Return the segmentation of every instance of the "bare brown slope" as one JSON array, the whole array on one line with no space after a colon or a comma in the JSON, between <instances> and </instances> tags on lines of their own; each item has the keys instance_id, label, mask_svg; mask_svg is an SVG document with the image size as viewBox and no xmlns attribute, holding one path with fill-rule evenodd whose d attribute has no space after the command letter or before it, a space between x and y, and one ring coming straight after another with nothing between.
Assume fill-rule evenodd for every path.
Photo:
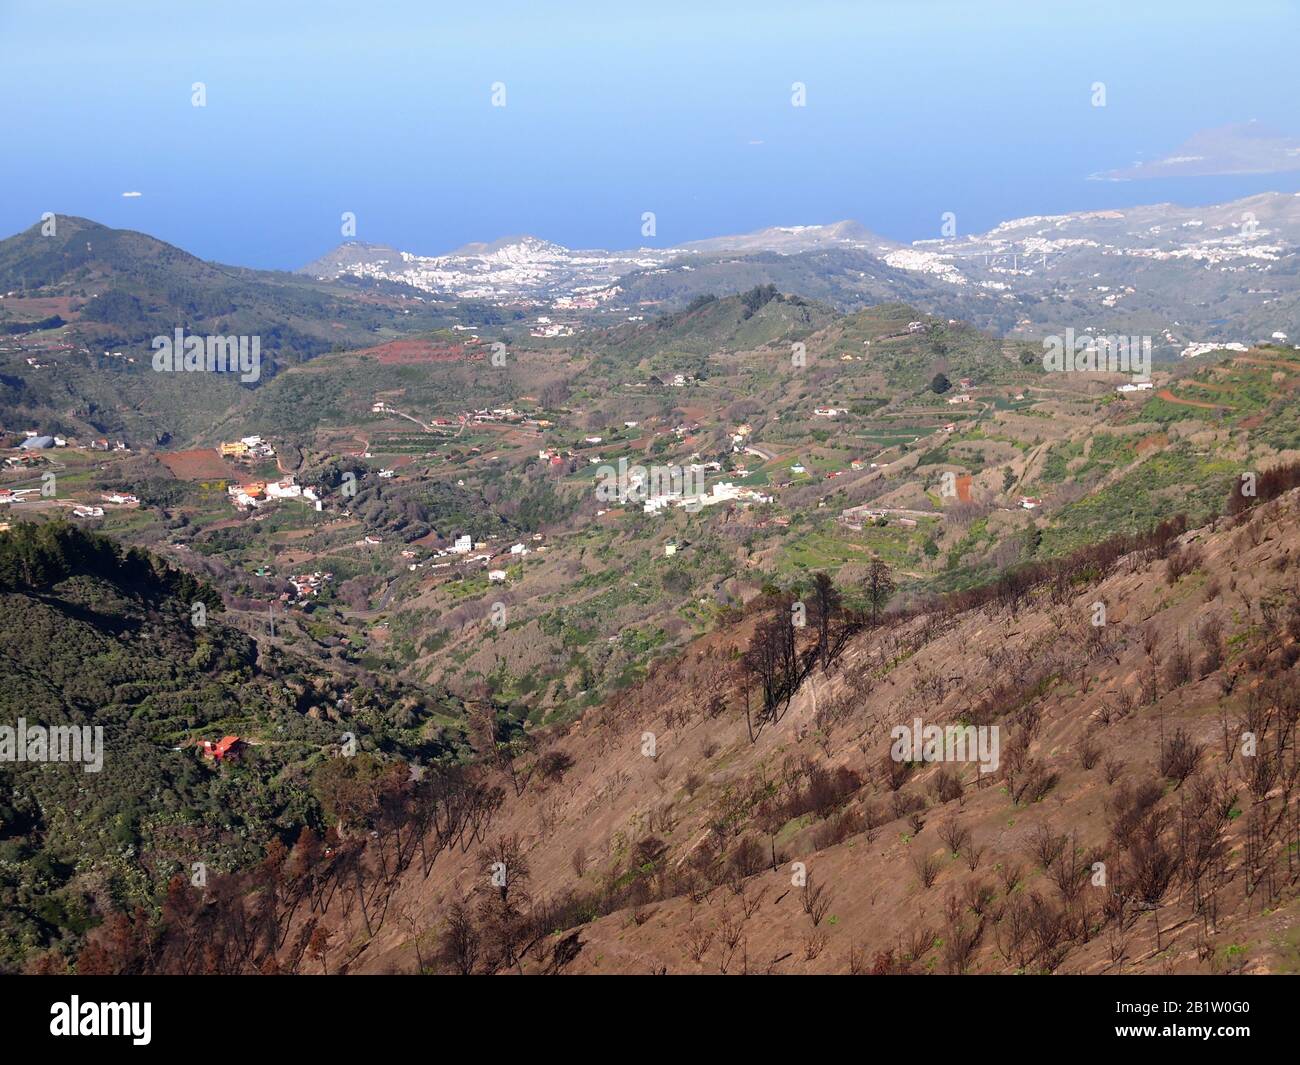
<instances>
[{"instance_id":1,"label":"bare brown slope","mask_svg":"<svg viewBox=\"0 0 1300 1065\"><path fill-rule=\"evenodd\" d=\"M1300 632L1295 492L1257 509L1251 522L1186 533L1174 560L1124 561L1102 582L1063 596L1042 589L1016 614L997 606L950 617L926 616L856 637L831 673L807 681L779 722L748 741L731 634L709 636L613 704L591 712L553 745L576 763L560 780L512 789L486 836L519 839L532 904L552 903L556 933L542 938L513 968L527 972L553 968L552 948L567 939L565 972L667 972L1030 971L1293 971L1297 965L1295 743L1297 636ZM454 900L493 898L477 849L442 854L428 878L409 870L392 900L391 916L372 938L335 907L330 971L415 971L417 935L424 963L447 938L446 913ZM960 766L961 795L938 790L945 767L928 765L890 781L888 728L914 719L995 724L1001 728L1001 770L980 780L974 765ZM1181 784L1165 772L1180 728L1200 751L1196 771ZM1124 802L1151 783L1154 815L1122 817ZM1249 723L1261 753L1243 758L1239 733ZM804 863L813 889L792 887L793 861ZM1106 625L1092 626L1096 602L1106 604ZM1094 885L1096 862L1105 862L1107 885ZM728 702L716 718L707 710L714 695Z\"/></svg>"}]
</instances>

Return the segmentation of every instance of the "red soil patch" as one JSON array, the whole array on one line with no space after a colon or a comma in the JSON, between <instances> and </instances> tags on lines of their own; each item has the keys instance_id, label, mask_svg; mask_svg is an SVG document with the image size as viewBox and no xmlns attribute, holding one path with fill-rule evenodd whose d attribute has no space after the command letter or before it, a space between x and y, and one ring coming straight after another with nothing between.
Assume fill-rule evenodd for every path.
<instances>
[{"instance_id":1,"label":"red soil patch","mask_svg":"<svg viewBox=\"0 0 1300 1065\"><path fill-rule=\"evenodd\" d=\"M77 315L73 309L73 297L8 297L3 304L3 309L22 320L40 320L58 314L66 320L76 319Z\"/></svg>"},{"instance_id":2,"label":"red soil patch","mask_svg":"<svg viewBox=\"0 0 1300 1065\"><path fill-rule=\"evenodd\" d=\"M212 449L197 449L193 450L158 454L158 458L176 478L183 480L238 480L238 474Z\"/></svg>"}]
</instances>

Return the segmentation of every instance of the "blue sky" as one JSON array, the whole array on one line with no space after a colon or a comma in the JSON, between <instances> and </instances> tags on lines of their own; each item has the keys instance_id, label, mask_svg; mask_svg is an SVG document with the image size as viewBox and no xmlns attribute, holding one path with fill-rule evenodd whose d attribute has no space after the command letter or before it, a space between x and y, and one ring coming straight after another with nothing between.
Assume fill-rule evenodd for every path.
<instances>
[{"instance_id":1,"label":"blue sky","mask_svg":"<svg viewBox=\"0 0 1300 1065\"><path fill-rule=\"evenodd\" d=\"M5 157L0 167L0 235L27 228L47 209L148 232L210 259L263 267L296 267L340 242L340 213L355 212L358 238L431 254L471 241L527 232L578 248L662 245L767 226L855 219L897 240L937 236L943 212L956 212L960 232L984 229L1008 217L1160 201L1211 203L1267 189L1300 190L1300 174L1114 183L1087 180L1088 175L1168 152L1197 130L1252 119L1300 136L1300 71L1283 45L1300 39L1300 8L1289 0L1156 3L910 0L846 3L658 3L624 13L613 3L207 3L0 1L0 99L5 100ZM206 83L207 107L191 107L191 84ZM641 236L643 211L657 214L657 237ZM807 85L807 107L791 107L791 84ZM507 107L491 107L492 83L505 83ZM1091 106L1091 85L1106 84L1107 107Z\"/></svg>"}]
</instances>

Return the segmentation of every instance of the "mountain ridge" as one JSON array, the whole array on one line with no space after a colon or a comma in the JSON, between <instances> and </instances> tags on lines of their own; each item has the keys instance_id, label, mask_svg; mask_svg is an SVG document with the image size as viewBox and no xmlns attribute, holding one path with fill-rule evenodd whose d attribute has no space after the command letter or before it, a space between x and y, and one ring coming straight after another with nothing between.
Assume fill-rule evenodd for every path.
<instances>
[{"instance_id":1,"label":"mountain ridge","mask_svg":"<svg viewBox=\"0 0 1300 1065\"><path fill-rule=\"evenodd\" d=\"M846 220L820 225L771 226L743 234L699 239L664 248L574 250L538 237L504 238L429 257L403 251L399 267L388 253L358 262L355 255L328 253L302 269L322 279L354 276L403 282L430 294L615 313L644 303L678 307L705 293L729 294L763 283L849 309L880 300L903 299L1007 333L1027 336L1060 333L1065 315L1106 330L1151 334L1168 355L1204 341L1251 342L1268 338L1273 331L1300 332L1300 279L1288 265L1300 245L1300 195L1272 191L1199 208L1169 203L1010 218L983 232L961 234L952 218L952 234L905 243L878 236L858 222ZM1264 279L1279 286L1267 318L1252 294Z\"/></svg>"}]
</instances>

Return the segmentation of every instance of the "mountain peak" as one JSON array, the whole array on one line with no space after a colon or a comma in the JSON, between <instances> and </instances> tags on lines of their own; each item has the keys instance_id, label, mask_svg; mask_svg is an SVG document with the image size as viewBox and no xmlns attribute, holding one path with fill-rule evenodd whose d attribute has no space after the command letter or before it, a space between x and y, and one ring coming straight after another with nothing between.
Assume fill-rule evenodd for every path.
<instances>
[{"instance_id":1,"label":"mountain peak","mask_svg":"<svg viewBox=\"0 0 1300 1065\"><path fill-rule=\"evenodd\" d=\"M527 234L502 237L490 242L470 242L436 258L471 257L489 257L505 255L535 257L541 255L549 256L566 253L568 249L561 245Z\"/></svg>"}]
</instances>

